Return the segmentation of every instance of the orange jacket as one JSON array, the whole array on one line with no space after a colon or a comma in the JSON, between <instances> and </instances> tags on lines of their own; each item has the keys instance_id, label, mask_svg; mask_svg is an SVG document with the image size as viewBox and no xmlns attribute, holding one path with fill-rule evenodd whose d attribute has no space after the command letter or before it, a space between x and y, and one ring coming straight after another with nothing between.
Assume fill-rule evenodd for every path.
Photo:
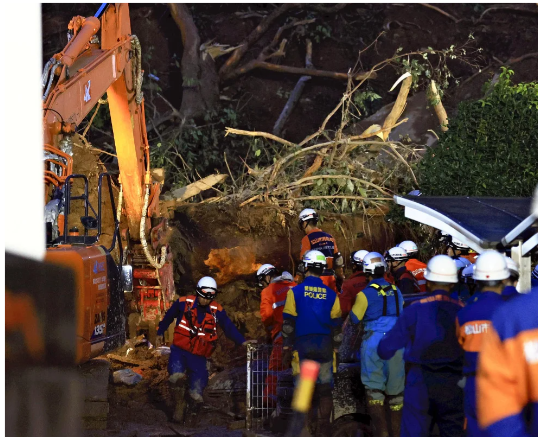
<instances>
[{"instance_id":1,"label":"orange jacket","mask_svg":"<svg viewBox=\"0 0 538 437\"><path fill-rule=\"evenodd\" d=\"M306 252L310 250L319 250L326 256L328 269L332 269L334 256L339 252L334 237L318 228L315 228L304 236L301 242L301 248L300 257L301 259Z\"/></svg>"},{"instance_id":2,"label":"orange jacket","mask_svg":"<svg viewBox=\"0 0 538 437\"><path fill-rule=\"evenodd\" d=\"M415 277L419 286L421 292L427 292L426 285L426 281L424 277L424 274L426 270L427 265L417 259L409 259L405 265L406 269Z\"/></svg>"},{"instance_id":3,"label":"orange jacket","mask_svg":"<svg viewBox=\"0 0 538 437\"><path fill-rule=\"evenodd\" d=\"M320 276L321 281L322 279L323 284L330 288L338 294L340 294L340 290L338 290L335 274L328 274Z\"/></svg>"},{"instance_id":4,"label":"orange jacket","mask_svg":"<svg viewBox=\"0 0 538 437\"><path fill-rule=\"evenodd\" d=\"M460 255L460 257L464 258L471 262L473 264L475 263L477 258L480 255L477 253L473 253L475 252L464 255Z\"/></svg>"},{"instance_id":5,"label":"orange jacket","mask_svg":"<svg viewBox=\"0 0 538 437\"><path fill-rule=\"evenodd\" d=\"M520 296L504 304L494 312L491 322L492 328L485 337L479 356L477 379L477 396L478 418L480 426L487 431L488 435L508 437L533 436L538 435L538 319L535 312L538 307L538 289L534 288L529 294ZM530 423L526 418L530 415Z\"/></svg>"},{"instance_id":6,"label":"orange jacket","mask_svg":"<svg viewBox=\"0 0 538 437\"><path fill-rule=\"evenodd\" d=\"M283 281L272 282L265 288L263 290L261 294L260 313L262 321L267 330L270 330L272 339L275 340L276 336L281 332L283 323L283 312L288 290L297 285L295 282L283 280Z\"/></svg>"}]
</instances>

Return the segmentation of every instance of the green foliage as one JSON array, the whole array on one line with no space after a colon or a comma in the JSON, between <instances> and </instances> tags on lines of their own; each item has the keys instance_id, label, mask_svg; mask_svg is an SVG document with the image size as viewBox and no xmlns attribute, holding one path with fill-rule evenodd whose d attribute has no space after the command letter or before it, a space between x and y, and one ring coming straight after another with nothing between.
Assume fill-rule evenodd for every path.
<instances>
[{"instance_id":1,"label":"green foliage","mask_svg":"<svg viewBox=\"0 0 538 437\"><path fill-rule=\"evenodd\" d=\"M356 106L360 113L360 117L367 117L375 112L373 109L374 105L372 104L374 101L382 99L382 97L376 93L371 90L367 89L364 91L358 91L354 93L353 98L353 102Z\"/></svg>"},{"instance_id":2,"label":"green foliage","mask_svg":"<svg viewBox=\"0 0 538 437\"><path fill-rule=\"evenodd\" d=\"M190 124L184 126L170 138L165 138L163 142L159 142L150 148L151 164L153 168L163 167L166 171L167 185L174 187L184 186L200 176L204 177L217 171L227 172L223 155L226 151L228 156L238 154L233 152L239 148L244 148L245 139L230 137L224 137L225 127L238 127L237 114L233 108L223 108L220 112L206 113L203 124L197 124L191 120Z\"/></svg>"},{"instance_id":3,"label":"green foliage","mask_svg":"<svg viewBox=\"0 0 538 437\"><path fill-rule=\"evenodd\" d=\"M438 146L429 150L419 165L419 182L421 190L428 195L518 196L531 196L538 181L538 82L514 84L510 81L514 71L504 68L497 84L488 84L486 98L472 102L462 102L459 106L457 116L451 120L449 130L441 135Z\"/></svg>"}]
</instances>

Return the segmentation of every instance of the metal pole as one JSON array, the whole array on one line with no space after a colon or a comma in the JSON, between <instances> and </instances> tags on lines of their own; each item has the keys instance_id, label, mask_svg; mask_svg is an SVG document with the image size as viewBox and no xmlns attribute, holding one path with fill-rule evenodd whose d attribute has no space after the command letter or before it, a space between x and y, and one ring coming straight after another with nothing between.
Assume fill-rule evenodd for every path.
<instances>
[{"instance_id":1,"label":"metal pole","mask_svg":"<svg viewBox=\"0 0 538 437\"><path fill-rule=\"evenodd\" d=\"M252 357L252 353L251 351L252 345L248 343L247 348L247 377L246 400L246 430L252 430L252 406L251 399L252 391L251 393L252 381L251 374L252 368L251 363Z\"/></svg>"}]
</instances>

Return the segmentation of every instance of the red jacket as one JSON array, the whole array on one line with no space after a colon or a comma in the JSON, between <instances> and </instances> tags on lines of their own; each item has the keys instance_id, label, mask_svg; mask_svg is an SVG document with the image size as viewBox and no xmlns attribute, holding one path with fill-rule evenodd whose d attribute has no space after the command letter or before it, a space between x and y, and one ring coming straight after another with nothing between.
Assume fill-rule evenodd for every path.
<instances>
[{"instance_id":1,"label":"red jacket","mask_svg":"<svg viewBox=\"0 0 538 437\"><path fill-rule=\"evenodd\" d=\"M262 322L266 328L266 329L271 331L271 336L274 342L276 336L281 332L283 323L283 312L288 290L297 285L295 282L284 280L280 281L272 282L263 290L261 295L260 312Z\"/></svg>"},{"instance_id":2,"label":"red jacket","mask_svg":"<svg viewBox=\"0 0 538 437\"><path fill-rule=\"evenodd\" d=\"M222 307L214 301L210 303L210 312L207 312L201 322L198 321L198 307L192 308L194 302L196 298L195 296L186 296L179 299L180 302L185 302L185 310L181 319L174 329L174 336L173 343L174 345L195 355L203 356L207 358L211 356L215 348L218 337L217 328L217 320L216 313L223 311Z\"/></svg>"},{"instance_id":3,"label":"red jacket","mask_svg":"<svg viewBox=\"0 0 538 437\"><path fill-rule=\"evenodd\" d=\"M365 288L368 284L368 280L366 276L363 272L354 272L348 279L344 281L342 288L342 292L339 297L342 314L342 318L344 321L351 310L355 301L357 294Z\"/></svg>"},{"instance_id":4,"label":"red jacket","mask_svg":"<svg viewBox=\"0 0 538 437\"><path fill-rule=\"evenodd\" d=\"M427 292L426 285L426 281L424 277L424 274L426 270L427 266L426 264L422 262L417 259L409 259L405 265L406 269L413 275L417 282L421 292Z\"/></svg>"}]
</instances>

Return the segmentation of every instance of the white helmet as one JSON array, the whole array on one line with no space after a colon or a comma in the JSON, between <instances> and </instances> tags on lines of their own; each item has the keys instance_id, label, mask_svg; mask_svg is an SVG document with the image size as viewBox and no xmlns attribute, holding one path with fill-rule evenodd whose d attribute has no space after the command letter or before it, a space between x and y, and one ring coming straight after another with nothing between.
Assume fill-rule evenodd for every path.
<instances>
[{"instance_id":1,"label":"white helmet","mask_svg":"<svg viewBox=\"0 0 538 437\"><path fill-rule=\"evenodd\" d=\"M256 275L259 286L263 286L263 285L262 281L265 280L265 276L268 275L272 275L277 273L276 269L273 265L269 264L263 264L257 271Z\"/></svg>"},{"instance_id":2,"label":"white helmet","mask_svg":"<svg viewBox=\"0 0 538 437\"><path fill-rule=\"evenodd\" d=\"M317 213L314 209L309 208L303 209L299 215L299 224L312 220L316 222L317 222L319 217Z\"/></svg>"},{"instance_id":3,"label":"white helmet","mask_svg":"<svg viewBox=\"0 0 538 437\"><path fill-rule=\"evenodd\" d=\"M505 257L506 264L511 276L513 276L519 278L520 274L519 273L519 266L517 262L511 258L509 257Z\"/></svg>"},{"instance_id":4,"label":"white helmet","mask_svg":"<svg viewBox=\"0 0 538 437\"><path fill-rule=\"evenodd\" d=\"M457 238L452 237L451 240L450 245L454 248L456 249L465 251L470 249L470 247L459 240L455 239Z\"/></svg>"},{"instance_id":5,"label":"white helmet","mask_svg":"<svg viewBox=\"0 0 538 437\"><path fill-rule=\"evenodd\" d=\"M321 251L315 250L310 250L304 254L303 259L302 259L305 269L307 269L310 267L318 268L322 268L326 267L327 263L325 255Z\"/></svg>"},{"instance_id":6,"label":"white helmet","mask_svg":"<svg viewBox=\"0 0 538 437\"><path fill-rule=\"evenodd\" d=\"M203 298L213 300L217 293L217 284L215 280L211 277L206 276L200 279L198 283L196 288L196 292L199 296Z\"/></svg>"},{"instance_id":7,"label":"white helmet","mask_svg":"<svg viewBox=\"0 0 538 437\"><path fill-rule=\"evenodd\" d=\"M364 258L369 252L366 250L359 250L352 253L351 260L352 264L356 265L358 267L362 267Z\"/></svg>"},{"instance_id":8,"label":"white helmet","mask_svg":"<svg viewBox=\"0 0 538 437\"><path fill-rule=\"evenodd\" d=\"M474 265L474 273L473 278L477 281L500 281L506 279L510 276L510 273L507 266L506 257L502 254L494 250L485 250L477 259Z\"/></svg>"},{"instance_id":9,"label":"white helmet","mask_svg":"<svg viewBox=\"0 0 538 437\"><path fill-rule=\"evenodd\" d=\"M464 268L461 272L461 276L464 283L469 284L475 283L474 282L473 276L474 272L474 268L473 264L470 264Z\"/></svg>"},{"instance_id":10,"label":"white helmet","mask_svg":"<svg viewBox=\"0 0 538 437\"><path fill-rule=\"evenodd\" d=\"M455 261L450 257L446 255L436 255L428 262L426 271L424 274L424 278L428 281L442 283L458 283L457 267Z\"/></svg>"},{"instance_id":11,"label":"white helmet","mask_svg":"<svg viewBox=\"0 0 538 437\"><path fill-rule=\"evenodd\" d=\"M291 282L295 279L294 278L288 271L283 271L281 276L280 276L282 280L286 281Z\"/></svg>"},{"instance_id":12,"label":"white helmet","mask_svg":"<svg viewBox=\"0 0 538 437\"><path fill-rule=\"evenodd\" d=\"M396 247L399 247L405 250L408 255L413 255L417 253L418 251L418 247L413 241L407 240L402 242Z\"/></svg>"},{"instance_id":13,"label":"white helmet","mask_svg":"<svg viewBox=\"0 0 538 437\"><path fill-rule=\"evenodd\" d=\"M376 252L370 252L364 256L363 261L363 270L365 273L374 274L376 268L382 267L385 272L387 268L387 265L384 258L380 253Z\"/></svg>"},{"instance_id":14,"label":"white helmet","mask_svg":"<svg viewBox=\"0 0 538 437\"><path fill-rule=\"evenodd\" d=\"M408 259L408 255L406 251L402 248L398 247L394 247L390 249L389 250L385 257L387 261L404 261Z\"/></svg>"}]
</instances>

